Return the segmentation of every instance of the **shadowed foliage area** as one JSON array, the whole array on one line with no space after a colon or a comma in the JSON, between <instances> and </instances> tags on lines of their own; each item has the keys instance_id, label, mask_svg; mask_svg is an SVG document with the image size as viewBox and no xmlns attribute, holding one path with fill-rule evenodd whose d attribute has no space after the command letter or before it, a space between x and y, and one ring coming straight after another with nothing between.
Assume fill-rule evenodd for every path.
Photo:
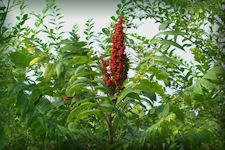
<instances>
[{"instance_id":1,"label":"shadowed foliage area","mask_svg":"<svg viewBox=\"0 0 225 150\"><path fill-rule=\"evenodd\" d=\"M64 25L63 16L60 11L55 0L47 0L45 8L39 13L26 11L26 2L22 0L0 0L0 113L0 150L18 150L22 149L33 150L57 150L72 149L90 150L94 149L133 150L223 150L225 146L225 122L225 98L224 93L225 86L224 79L225 75L224 64L225 55L224 48L224 10L225 5L222 0L123 0L118 4L115 16L111 16L111 21L109 26L102 28L101 32L93 31L94 20L89 18L86 22L83 41L78 33L78 25L74 24L70 32L66 33L62 31ZM140 24L150 19L154 19L155 23L159 23L159 32L151 38L128 32L132 29L138 29ZM20 13L14 18L18 21L14 24L6 24L7 13L12 13L12 9L19 9ZM185 53L191 53L193 57L192 61L187 61L177 54L180 52ZM30 19L34 19L32 26L25 23Z\"/></svg>"}]
</instances>

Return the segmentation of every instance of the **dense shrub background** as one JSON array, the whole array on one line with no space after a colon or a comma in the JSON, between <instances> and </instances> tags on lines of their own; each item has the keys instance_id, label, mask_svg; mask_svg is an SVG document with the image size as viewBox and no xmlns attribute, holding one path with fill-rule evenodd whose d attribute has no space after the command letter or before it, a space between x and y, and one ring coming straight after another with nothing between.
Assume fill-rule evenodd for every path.
<instances>
[{"instance_id":1,"label":"dense shrub background","mask_svg":"<svg viewBox=\"0 0 225 150\"><path fill-rule=\"evenodd\" d=\"M224 89L224 22L224 1L217 0L123 0L117 6L116 16L111 16L111 25L98 33L93 30L94 24L92 19L86 20L85 41L80 40L80 36L77 33L79 27L75 24L71 30L70 37L65 38L62 30L63 24L63 17L54 0L46 1L46 6L40 14L26 12L26 2L19 0L7 0L0 3L0 110L0 149L27 149L31 150L44 149L166 149L210 149L221 150L225 147L224 118L225 114ZM111 36L120 16L124 16L125 52L129 59L129 68L132 73L124 83L121 91L116 91L114 95L110 95L109 89L102 80L103 74L98 52L105 58L109 58L112 48ZM150 18L154 18L156 23L160 23L159 28L160 32L150 39L137 34L127 33L129 29L138 28L135 23L136 19L142 21ZM21 10L17 17L17 23L13 25L4 24L6 17L16 6ZM176 51L191 51L194 57L193 63L188 63L182 58L176 55ZM31 17L35 17L34 28L24 24ZM49 41L41 39L39 35L44 33Z\"/></svg>"}]
</instances>

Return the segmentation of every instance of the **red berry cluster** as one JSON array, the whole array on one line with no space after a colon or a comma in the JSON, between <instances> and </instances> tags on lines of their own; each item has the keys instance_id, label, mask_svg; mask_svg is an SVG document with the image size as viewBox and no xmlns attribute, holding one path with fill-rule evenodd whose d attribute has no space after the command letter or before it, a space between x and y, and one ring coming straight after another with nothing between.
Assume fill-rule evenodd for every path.
<instances>
[{"instance_id":1,"label":"red berry cluster","mask_svg":"<svg viewBox=\"0 0 225 150\"><path fill-rule=\"evenodd\" d=\"M67 97L65 95L64 100L65 103L67 101Z\"/></svg>"},{"instance_id":2,"label":"red berry cluster","mask_svg":"<svg viewBox=\"0 0 225 150\"><path fill-rule=\"evenodd\" d=\"M101 62L104 75L103 82L104 80L105 84L109 87L110 94L113 95L115 91L116 85L114 81L115 80L111 78L111 73L110 75L107 71L107 67L108 65L106 59L105 61L101 55L100 58Z\"/></svg>"},{"instance_id":3,"label":"red berry cluster","mask_svg":"<svg viewBox=\"0 0 225 150\"><path fill-rule=\"evenodd\" d=\"M104 76L103 80L109 88L110 90L111 95L113 95L115 91L116 85L120 91L123 84L123 82L127 79L128 67L129 67L128 60L127 56L124 53L125 47L124 42L124 38L123 25L122 27L123 21L123 16L121 16L117 25L115 29L114 30L114 35L112 38L112 49L110 59L109 61L110 73L107 72L107 61L103 60L103 58L102 56L100 57L105 78Z\"/></svg>"},{"instance_id":4,"label":"red berry cluster","mask_svg":"<svg viewBox=\"0 0 225 150\"><path fill-rule=\"evenodd\" d=\"M112 38L112 49L109 63L110 65L110 71L113 77L114 77L115 83L118 87L119 89L122 87L123 83L127 78L128 68L128 59L126 55L127 54L124 54L125 47L124 42L124 36L122 22L123 24L123 17L121 16L117 25L114 31L114 35Z\"/></svg>"},{"instance_id":5,"label":"red berry cluster","mask_svg":"<svg viewBox=\"0 0 225 150\"><path fill-rule=\"evenodd\" d=\"M72 99L76 96L75 95L71 97L68 97L64 96L64 102L67 102L67 100Z\"/></svg>"}]
</instances>

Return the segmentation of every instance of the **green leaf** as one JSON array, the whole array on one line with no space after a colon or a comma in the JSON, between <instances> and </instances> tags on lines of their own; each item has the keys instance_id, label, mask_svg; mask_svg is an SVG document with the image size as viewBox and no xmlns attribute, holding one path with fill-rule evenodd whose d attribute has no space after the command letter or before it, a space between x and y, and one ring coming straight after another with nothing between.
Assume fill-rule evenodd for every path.
<instances>
[{"instance_id":1,"label":"green leaf","mask_svg":"<svg viewBox=\"0 0 225 150\"><path fill-rule=\"evenodd\" d=\"M166 117L169 113L169 109L170 107L168 102L164 107L162 112L159 114L159 118L164 117Z\"/></svg>"},{"instance_id":2,"label":"green leaf","mask_svg":"<svg viewBox=\"0 0 225 150\"><path fill-rule=\"evenodd\" d=\"M47 63L47 66L45 70L44 77L44 78L49 79L51 79L49 78L55 74L55 64L53 64L49 63L48 65Z\"/></svg>"},{"instance_id":3,"label":"green leaf","mask_svg":"<svg viewBox=\"0 0 225 150\"><path fill-rule=\"evenodd\" d=\"M111 18L113 21L117 21L116 20L115 16L111 16Z\"/></svg>"},{"instance_id":4,"label":"green leaf","mask_svg":"<svg viewBox=\"0 0 225 150\"><path fill-rule=\"evenodd\" d=\"M157 93L161 96L164 97L165 95L164 91L161 85L160 85L156 82L150 81L146 79L142 79L140 82L140 84L136 85L135 88L136 89L150 92L151 93Z\"/></svg>"},{"instance_id":5,"label":"green leaf","mask_svg":"<svg viewBox=\"0 0 225 150\"><path fill-rule=\"evenodd\" d=\"M197 82L193 87L193 92L196 94L204 95L203 94L202 88L199 82Z\"/></svg>"},{"instance_id":6,"label":"green leaf","mask_svg":"<svg viewBox=\"0 0 225 150\"><path fill-rule=\"evenodd\" d=\"M213 69L209 71L204 75L204 78L212 80L217 80L217 76Z\"/></svg>"},{"instance_id":7,"label":"green leaf","mask_svg":"<svg viewBox=\"0 0 225 150\"><path fill-rule=\"evenodd\" d=\"M27 94L22 91L18 94L18 95L17 99L16 104L17 107L22 105L26 102L24 101L27 101Z\"/></svg>"},{"instance_id":8,"label":"green leaf","mask_svg":"<svg viewBox=\"0 0 225 150\"><path fill-rule=\"evenodd\" d=\"M75 93L75 91L78 92L82 90L87 87L88 83L89 83L89 79L85 77L79 77L79 78L74 81L74 82L68 84L70 84L66 91L67 96L73 96Z\"/></svg>"},{"instance_id":9,"label":"green leaf","mask_svg":"<svg viewBox=\"0 0 225 150\"><path fill-rule=\"evenodd\" d=\"M127 87L124 89L123 90L119 95L117 101L118 104L124 97L125 99L125 96L128 96L126 95L130 93L134 90L130 87Z\"/></svg>"},{"instance_id":10,"label":"green leaf","mask_svg":"<svg viewBox=\"0 0 225 150\"><path fill-rule=\"evenodd\" d=\"M155 74L157 79L160 80L164 80L164 82L168 81L169 79L169 73L165 72L167 71L161 70L159 72Z\"/></svg>"},{"instance_id":11,"label":"green leaf","mask_svg":"<svg viewBox=\"0 0 225 150\"><path fill-rule=\"evenodd\" d=\"M184 116L185 118L183 111L178 107L174 105L170 105L170 112L172 112L176 115L177 119L178 119L183 122L184 122Z\"/></svg>"},{"instance_id":12,"label":"green leaf","mask_svg":"<svg viewBox=\"0 0 225 150\"><path fill-rule=\"evenodd\" d=\"M184 51L184 48L182 46L175 42L171 40L167 40L163 39L159 41L161 42L160 43L165 45L174 46Z\"/></svg>"},{"instance_id":13,"label":"green leaf","mask_svg":"<svg viewBox=\"0 0 225 150\"><path fill-rule=\"evenodd\" d=\"M180 136L178 139L180 143L182 144L182 147L183 147L182 149L184 149L184 150L189 150L190 148L189 140L187 139L187 137L184 136ZM180 149L181 149L181 148Z\"/></svg>"},{"instance_id":14,"label":"green leaf","mask_svg":"<svg viewBox=\"0 0 225 150\"><path fill-rule=\"evenodd\" d=\"M88 62L89 61L88 57L84 56L75 56L73 59L74 62L78 65L84 64Z\"/></svg>"},{"instance_id":15,"label":"green leaf","mask_svg":"<svg viewBox=\"0 0 225 150\"><path fill-rule=\"evenodd\" d=\"M104 112L109 112L114 113L115 111L115 109L113 105L104 103L100 105L100 106Z\"/></svg>"},{"instance_id":16,"label":"green leaf","mask_svg":"<svg viewBox=\"0 0 225 150\"><path fill-rule=\"evenodd\" d=\"M86 77L78 77L80 78L76 78L76 80L71 80L69 83L69 87L70 87L78 83L88 83L89 81L90 80Z\"/></svg>"},{"instance_id":17,"label":"green leaf","mask_svg":"<svg viewBox=\"0 0 225 150\"><path fill-rule=\"evenodd\" d=\"M1 134L0 139L0 150L2 149L8 144L8 140L6 134L4 130L4 124L1 124L0 122L0 136Z\"/></svg>"},{"instance_id":18,"label":"green leaf","mask_svg":"<svg viewBox=\"0 0 225 150\"><path fill-rule=\"evenodd\" d=\"M178 64L182 65L180 64L182 63L177 60L173 58L169 57L165 55L161 55L159 56L154 56L153 59L155 61L159 61L165 63L173 64L176 65L180 65Z\"/></svg>"},{"instance_id":19,"label":"green leaf","mask_svg":"<svg viewBox=\"0 0 225 150\"><path fill-rule=\"evenodd\" d=\"M110 33L110 32L107 28L103 28L102 31L104 33L107 35L111 34Z\"/></svg>"},{"instance_id":20,"label":"green leaf","mask_svg":"<svg viewBox=\"0 0 225 150\"><path fill-rule=\"evenodd\" d=\"M107 87L100 85L101 86L96 86L95 89L100 91L104 93L109 93L109 89Z\"/></svg>"},{"instance_id":21,"label":"green leaf","mask_svg":"<svg viewBox=\"0 0 225 150\"><path fill-rule=\"evenodd\" d=\"M69 83L70 85L72 83L80 77L85 77L91 74L88 72L78 72L80 73L76 73L70 78ZM85 71L84 69L83 71Z\"/></svg>"},{"instance_id":22,"label":"green leaf","mask_svg":"<svg viewBox=\"0 0 225 150\"><path fill-rule=\"evenodd\" d=\"M199 136L194 133L192 133L188 135L189 143L190 141L192 145L197 148L198 147L200 147L201 143L201 138L200 140Z\"/></svg>"},{"instance_id":23,"label":"green leaf","mask_svg":"<svg viewBox=\"0 0 225 150\"><path fill-rule=\"evenodd\" d=\"M127 97L133 98L139 100L141 100L140 96L136 93L132 92L128 94L127 93Z\"/></svg>"},{"instance_id":24,"label":"green leaf","mask_svg":"<svg viewBox=\"0 0 225 150\"><path fill-rule=\"evenodd\" d=\"M0 7L0 10L3 10L7 7L2 6L4 7Z\"/></svg>"},{"instance_id":25,"label":"green leaf","mask_svg":"<svg viewBox=\"0 0 225 150\"><path fill-rule=\"evenodd\" d=\"M67 119L67 122L69 122L75 117L76 118L81 113L85 110L89 108L98 105L95 103L89 102L85 102L83 103L75 108L75 109L72 110L69 115Z\"/></svg>"},{"instance_id":26,"label":"green leaf","mask_svg":"<svg viewBox=\"0 0 225 150\"><path fill-rule=\"evenodd\" d=\"M79 116L77 116L76 120L74 121L74 125L75 124L81 119L90 115L94 115L99 116L101 113L102 112L98 109L93 109L89 110L86 110L79 114Z\"/></svg>"},{"instance_id":27,"label":"green leaf","mask_svg":"<svg viewBox=\"0 0 225 150\"><path fill-rule=\"evenodd\" d=\"M29 62L29 66L31 66L38 62L41 62L39 61L43 60L44 56L40 56L35 58Z\"/></svg>"},{"instance_id":28,"label":"green leaf","mask_svg":"<svg viewBox=\"0 0 225 150\"><path fill-rule=\"evenodd\" d=\"M22 83L16 83L12 84L8 91L7 97L9 98L12 97L17 94L22 90L26 88L28 86L26 84Z\"/></svg>"},{"instance_id":29,"label":"green leaf","mask_svg":"<svg viewBox=\"0 0 225 150\"><path fill-rule=\"evenodd\" d=\"M184 98L185 104L189 105L190 107L192 103L193 96L190 95L192 94L184 94Z\"/></svg>"},{"instance_id":30,"label":"green leaf","mask_svg":"<svg viewBox=\"0 0 225 150\"><path fill-rule=\"evenodd\" d=\"M39 150L37 147L29 146L28 145L27 150Z\"/></svg>"},{"instance_id":31,"label":"green leaf","mask_svg":"<svg viewBox=\"0 0 225 150\"><path fill-rule=\"evenodd\" d=\"M78 91L83 89L82 88L87 86L87 84L85 83L78 83L72 86L66 90L66 95L69 96L73 96L76 92L80 92Z\"/></svg>"},{"instance_id":32,"label":"green leaf","mask_svg":"<svg viewBox=\"0 0 225 150\"><path fill-rule=\"evenodd\" d=\"M171 35L176 35L177 36L178 35L183 36L187 34L185 32L173 31L164 31L166 32L161 32L157 34Z\"/></svg>"},{"instance_id":33,"label":"green leaf","mask_svg":"<svg viewBox=\"0 0 225 150\"><path fill-rule=\"evenodd\" d=\"M214 86L211 82L206 79L202 78L199 82L200 82L201 86L208 90L215 88L214 87Z\"/></svg>"},{"instance_id":34,"label":"green leaf","mask_svg":"<svg viewBox=\"0 0 225 150\"><path fill-rule=\"evenodd\" d=\"M11 53L10 55L12 62L16 64L17 65L25 67L27 67L29 63L29 59L23 54L19 52L13 52L15 53Z\"/></svg>"},{"instance_id":35,"label":"green leaf","mask_svg":"<svg viewBox=\"0 0 225 150\"><path fill-rule=\"evenodd\" d=\"M92 97L88 97L88 98L77 100L76 98L75 101L71 104L73 105L72 109L76 108L76 107L82 103L89 102L93 99L95 98Z\"/></svg>"},{"instance_id":36,"label":"green leaf","mask_svg":"<svg viewBox=\"0 0 225 150\"><path fill-rule=\"evenodd\" d=\"M198 131L198 133L197 133L200 138L201 138L202 142L209 142L212 140L210 138L214 136L212 136L213 134L211 132L206 129L201 129L203 130Z\"/></svg>"},{"instance_id":37,"label":"green leaf","mask_svg":"<svg viewBox=\"0 0 225 150\"><path fill-rule=\"evenodd\" d=\"M61 77L64 71L64 64L61 62L59 62L56 66L56 73L58 77Z\"/></svg>"},{"instance_id":38,"label":"green leaf","mask_svg":"<svg viewBox=\"0 0 225 150\"><path fill-rule=\"evenodd\" d=\"M160 26L159 24L159 30L164 30L168 27L171 22L172 21L167 21L163 22Z\"/></svg>"},{"instance_id":39,"label":"green leaf","mask_svg":"<svg viewBox=\"0 0 225 150\"><path fill-rule=\"evenodd\" d=\"M150 91L144 90L141 91L141 92L143 96L147 97L147 98L153 102L156 101L156 94Z\"/></svg>"},{"instance_id":40,"label":"green leaf","mask_svg":"<svg viewBox=\"0 0 225 150\"><path fill-rule=\"evenodd\" d=\"M21 18L24 20L27 20L28 16L28 14L23 14L25 15Z\"/></svg>"}]
</instances>

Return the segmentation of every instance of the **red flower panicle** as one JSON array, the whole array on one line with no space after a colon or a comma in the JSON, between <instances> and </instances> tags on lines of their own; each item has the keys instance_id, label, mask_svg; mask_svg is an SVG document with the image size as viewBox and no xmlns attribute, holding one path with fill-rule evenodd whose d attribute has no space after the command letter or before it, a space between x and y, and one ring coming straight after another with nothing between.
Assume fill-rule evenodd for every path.
<instances>
[{"instance_id":1,"label":"red flower panicle","mask_svg":"<svg viewBox=\"0 0 225 150\"><path fill-rule=\"evenodd\" d=\"M123 83L127 78L128 68L129 67L128 63L128 59L125 53L124 54L125 47L124 42L124 38L123 25L122 27L123 21L123 17L121 16L117 25L115 29L114 30L114 35L112 38L112 49L110 59L109 61L110 73L107 72L107 61L103 60L103 59L102 55L100 58L102 65L103 72L105 77L104 76L103 80L109 88L110 90L111 95L113 95L115 91L115 85L121 90Z\"/></svg>"},{"instance_id":2,"label":"red flower panicle","mask_svg":"<svg viewBox=\"0 0 225 150\"><path fill-rule=\"evenodd\" d=\"M116 86L113 79L111 77L111 73L110 75L107 71L107 65L108 67L107 62L107 61L102 58L104 57L100 56L100 58L101 62L104 75L103 82L104 80L105 84L109 87L110 94L113 95L115 91Z\"/></svg>"},{"instance_id":3,"label":"red flower panicle","mask_svg":"<svg viewBox=\"0 0 225 150\"><path fill-rule=\"evenodd\" d=\"M122 27L123 21L123 17L121 16L117 25L115 29L114 30L114 35L112 38L112 49L109 63L110 65L110 71L115 81L115 83L120 90L122 86L124 81L127 79L128 67L128 59L124 52L125 49L124 40L123 26Z\"/></svg>"}]
</instances>

